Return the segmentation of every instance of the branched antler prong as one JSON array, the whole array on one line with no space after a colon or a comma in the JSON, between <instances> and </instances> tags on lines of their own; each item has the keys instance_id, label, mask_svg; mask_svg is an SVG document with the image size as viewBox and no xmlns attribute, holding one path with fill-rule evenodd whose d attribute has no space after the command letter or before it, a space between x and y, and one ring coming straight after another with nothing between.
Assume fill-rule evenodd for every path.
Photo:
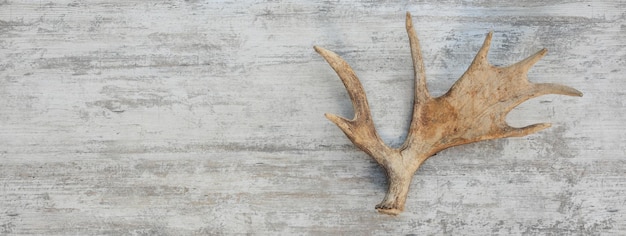
<instances>
[{"instance_id":1,"label":"branched antler prong","mask_svg":"<svg viewBox=\"0 0 626 236\"><path fill-rule=\"evenodd\" d=\"M558 84L550 83L534 83L533 86L533 97L549 94L555 94L582 97L583 93L575 89L568 86Z\"/></svg>"},{"instance_id":2,"label":"branched antler prong","mask_svg":"<svg viewBox=\"0 0 626 236\"><path fill-rule=\"evenodd\" d=\"M410 46L413 65L414 69L415 87L415 105L419 105L423 104L426 100L430 98L430 95L427 88L425 71L423 59L421 52L419 41L413 26L411 14L408 11L406 14L406 28L409 39Z\"/></svg>"},{"instance_id":3,"label":"branched antler prong","mask_svg":"<svg viewBox=\"0 0 626 236\"><path fill-rule=\"evenodd\" d=\"M476 66L485 65L489 65L488 59L487 58L493 34L493 31L490 31L486 36L484 41L481 47L477 53L473 61L470 66L470 68Z\"/></svg>"},{"instance_id":4,"label":"branched antler prong","mask_svg":"<svg viewBox=\"0 0 626 236\"><path fill-rule=\"evenodd\" d=\"M389 155L393 151L382 141L377 132L371 116L370 110L365 92L358 78L353 70L348 63L335 53L331 51L315 45L314 48L328 63L335 71L343 83L351 99L355 114L352 120L347 119L333 114L324 114L328 119L339 127L352 142L354 144L362 150L369 154L379 163L385 162L384 157Z\"/></svg>"},{"instance_id":5,"label":"branched antler prong","mask_svg":"<svg viewBox=\"0 0 626 236\"><path fill-rule=\"evenodd\" d=\"M523 71L526 72L535 64L542 58L547 54L548 51L545 47L537 52L521 61L518 62L511 66L511 67L518 68Z\"/></svg>"},{"instance_id":6,"label":"branched antler prong","mask_svg":"<svg viewBox=\"0 0 626 236\"><path fill-rule=\"evenodd\" d=\"M370 117L369 105L368 104L365 92L356 74L347 62L338 55L331 51L315 45L314 48L328 63L335 71L338 75L343 83L351 99L355 114L355 119L366 119Z\"/></svg>"},{"instance_id":7,"label":"branched antler prong","mask_svg":"<svg viewBox=\"0 0 626 236\"><path fill-rule=\"evenodd\" d=\"M552 126L551 125L550 123L537 123L539 124L535 124L523 127L518 128L516 127L507 126L502 132L502 137L500 138L511 137L522 137L531 134L535 133L548 128Z\"/></svg>"},{"instance_id":8,"label":"branched antler prong","mask_svg":"<svg viewBox=\"0 0 626 236\"><path fill-rule=\"evenodd\" d=\"M350 131L352 125L350 120L349 120L345 118L334 114L327 113L326 112L325 117L339 127L345 133L352 133L351 130Z\"/></svg>"}]
</instances>

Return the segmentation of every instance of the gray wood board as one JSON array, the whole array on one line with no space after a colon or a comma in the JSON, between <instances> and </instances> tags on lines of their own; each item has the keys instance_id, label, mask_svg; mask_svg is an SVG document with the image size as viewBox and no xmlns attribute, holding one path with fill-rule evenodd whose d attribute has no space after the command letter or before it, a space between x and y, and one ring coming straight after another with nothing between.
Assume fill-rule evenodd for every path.
<instances>
[{"instance_id":1,"label":"gray wood board","mask_svg":"<svg viewBox=\"0 0 626 236\"><path fill-rule=\"evenodd\" d=\"M626 234L626 107L626 70L626 2L622 1L388 1L149 1L127 0L78 1L4 1L0 1L0 234L66 235L71 234L151 235L256 234L313 234L524 235L577 235ZM353 66L365 87L379 133L389 145L401 145L410 121L413 79L408 41L404 27L405 12L410 10L422 45L429 88L434 95L442 95L466 69L488 32L494 30L490 61L498 66L514 63L545 47L550 51L529 73L530 81L560 83L582 90L584 97L545 96L526 102L509 114L508 121L515 126L551 121L554 127L530 136L482 142L448 149L427 161L414 177L405 212L396 218L379 214L373 209L387 190L383 171L367 155L354 147L338 128L324 118L325 111L351 118L352 110L348 96L333 70L311 49L315 44L337 52Z\"/></svg>"}]
</instances>

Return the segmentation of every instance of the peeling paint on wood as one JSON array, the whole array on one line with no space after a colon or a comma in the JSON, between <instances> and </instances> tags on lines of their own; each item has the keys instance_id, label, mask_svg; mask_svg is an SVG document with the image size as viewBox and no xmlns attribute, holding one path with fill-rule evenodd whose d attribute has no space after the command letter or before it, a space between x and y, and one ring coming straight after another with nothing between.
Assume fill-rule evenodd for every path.
<instances>
[{"instance_id":1,"label":"peeling paint on wood","mask_svg":"<svg viewBox=\"0 0 626 236\"><path fill-rule=\"evenodd\" d=\"M0 235L27 234L63 235L72 234L157 234L162 235L199 234L390 234L447 235L624 234L626 230L626 118L624 69L626 65L626 4L620 1L446 1L432 2L340 1L116 1L4 1L0 1ZM373 208L386 189L382 171L323 118L324 111L348 117L352 113L350 101L334 73L312 49L313 44L335 49L358 72L370 101L373 118L383 140L393 146L405 138L411 112L412 67L402 18L410 10L421 42L432 94L441 95L466 69L486 32L493 30L495 39L489 56L491 62L513 63L546 46L550 52L529 72L532 82L561 83L580 89L586 96L579 99L555 96L541 97L522 104L509 115L508 122L518 126L547 121L554 127L529 137L489 141L448 149L424 164L414 178L406 211L397 218L377 214Z\"/></svg>"}]
</instances>

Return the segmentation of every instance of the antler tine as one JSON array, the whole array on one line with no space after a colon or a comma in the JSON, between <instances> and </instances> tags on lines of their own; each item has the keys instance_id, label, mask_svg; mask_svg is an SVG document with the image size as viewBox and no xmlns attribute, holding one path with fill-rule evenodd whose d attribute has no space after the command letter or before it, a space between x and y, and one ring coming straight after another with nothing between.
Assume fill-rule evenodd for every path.
<instances>
[{"instance_id":1,"label":"antler tine","mask_svg":"<svg viewBox=\"0 0 626 236\"><path fill-rule=\"evenodd\" d=\"M430 98L430 95L427 88L425 70L423 59L421 52L419 41L413 26L411 14L408 11L406 14L406 28L408 35L409 39L414 70L415 84L415 102L414 100L415 105L424 103L426 100Z\"/></svg>"},{"instance_id":2,"label":"antler tine","mask_svg":"<svg viewBox=\"0 0 626 236\"><path fill-rule=\"evenodd\" d=\"M534 97L547 94L556 94L582 97L583 93L571 87L563 85L550 83L534 83L533 86L534 94L533 92Z\"/></svg>"},{"instance_id":3,"label":"antler tine","mask_svg":"<svg viewBox=\"0 0 626 236\"><path fill-rule=\"evenodd\" d=\"M556 94L581 97L583 96L582 92L570 87L564 85L548 83L533 83L532 88L529 94L533 96L528 97L530 98L535 97L547 94ZM519 69L526 72L544 56L547 54L548 50L544 48L532 55L519 62L512 65L511 68Z\"/></svg>"},{"instance_id":4,"label":"antler tine","mask_svg":"<svg viewBox=\"0 0 626 236\"><path fill-rule=\"evenodd\" d=\"M406 14L406 30L408 35L414 71L414 85L415 89L414 93L413 110L409 131L406 140L400 149L405 149L414 142L420 142L414 136L415 130L419 129L420 123L420 118L422 114L421 110L428 100L432 99L428 90L426 81L425 68L419 42L417 35L414 29L411 15L408 11Z\"/></svg>"},{"instance_id":5,"label":"antler tine","mask_svg":"<svg viewBox=\"0 0 626 236\"><path fill-rule=\"evenodd\" d=\"M583 96L582 92L568 86L550 83L531 83L530 88L523 94L506 109L507 113L515 107L523 102L532 98L548 94L556 94L581 97ZM502 137L520 137L534 133L542 130L551 127L551 123L539 123L520 128L512 127L507 124L502 133ZM545 56L548 50L544 48L534 54L511 66L515 70L520 70L525 73L544 56ZM526 76L521 77L526 79Z\"/></svg>"},{"instance_id":6,"label":"antler tine","mask_svg":"<svg viewBox=\"0 0 626 236\"><path fill-rule=\"evenodd\" d=\"M506 125L506 127L502 130L501 135L500 137L495 137L497 138L514 137L522 137L531 134L535 133L548 128L551 127L551 123L539 123L535 124L519 128L513 127Z\"/></svg>"},{"instance_id":7,"label":"antler tine","mask_svg":"<svg viewBox=\"0 0 626 236\"><path fill-rule=\"evenodd\" d=\"M532 84L531 88L527 90L528 92L519 97L518 100L511 104L506 110L507 113L515 107L525 101L532 98L548 94L556 94L581 97L583 96L582 92L570 87L558 84L546 83L540 83L538 84ZM537 123L529 126L517 128L518 127L512 127L507 124L503 129L501 133L501 138L508 137L520 137L535 133L544 129L551 127L551 123Z\"/></svg>"},{"instance_id":8,"label":"antler tine","mask_svg":"<svg viewBox=\"0 0 626 236\"><path fill-rule=\"evenodd\" d=\"M331 51L315 45L314 48L328 63L335 71L343 83L351 99L355 114L352 120L347 119L333 114L324 114L328 119L339 127L354 144L362 150L371 155L376 161L380 163L384 162L384 157L389 155L392 151L382 140L379 136L376 130L371 116L369 107L365 92L357 76L348 63L335 53Z\"/></svg>"},{"instance_id":9,"label":"antler tine","mask_svg":"<svg viewBox=\"0 0 626 236\"><path fill-rule=\"evenodd\" d=\"M486 36L486 37L480 49L477 53L470 67L481 65L488 65L489 63L487 59L488 52L490 47L491 39L492 41L493 31L490 31Z\"/></svg>"},{"instance_id":10,"label":"antler tine","mask_svg":"<svg viewBox=\"0 0 626 236\"><path fill-rule=\"evenodd\" d=\"M353 120L357 120L363 118L367 118L370 116L369 107L365 93L363 88L355 73L352 69L348 63L335 53L333 52L318 46L314 46L314 49L325 59L338 75L343 83L351 99L353 106L355 114Z\"/></svg>"},{"instance_id":11,"label":"antler tine","mask_svg":"<svg viewBox=\"0 0 626 236\"><path fill-rule=\"evenodd\" d=\"M570 87L564 85L549 83L530 83L526 88L519 91L521 94L516 95L515 98L510 100L510 104L505 111L508 112L518 105L532 98L548 94L556 94L581 97L583 96L582 92ZM506 69L514 74L517 74L518 78L523 80L523 83L528 83L528 80L526 75L530 68L540 60L544 56L545 56L548 50L544 48L532 55L506 68Z\"/></svg>"},{"instance_id":12,"label":"antler tine","mask_svg":"<svg viewBox=\"0 0 626 236\"><path fill-rule=\"evenodd\" d=\"M522 69L521 70L526 72L544 56L547 54L548 50L544 47L543 49L528 57L523 60L518 62L510 67Z\"/></svg>"},{"instance_id":13,"label":"antler tine","mask_svg":"<svg viewBox=\"0 0 626 236\"><path fill-rule=\"evenodd\" d=\"M332 114L326 113L325 116L343 130L348 136L353 135L351 128L353 122L359 119L370 117L369 111L369 107L365 93L355 73L349 65L348 63L335 53L333 52L318 46L314 46L315 51L317 52L325 59L338 75L345 87L351 99L355 114L352 120Z\"/></svg>"},{"instance_id":14,"label":"antler tine","mask_svg":"<svg viewBox=\"0 0 626 236\"><path fill-rule=\"evenodd\" d=\"M505 112L508 113L513 109L520 104L530 99L544 95L550 94L554 94L572 96L582 97L583 93L571 87L559 84L547 83L531 83L529 88L524 89L522 93L515 96L515 99L511 99L507 107L506 105Z\"/></svg>"}]
</instances>

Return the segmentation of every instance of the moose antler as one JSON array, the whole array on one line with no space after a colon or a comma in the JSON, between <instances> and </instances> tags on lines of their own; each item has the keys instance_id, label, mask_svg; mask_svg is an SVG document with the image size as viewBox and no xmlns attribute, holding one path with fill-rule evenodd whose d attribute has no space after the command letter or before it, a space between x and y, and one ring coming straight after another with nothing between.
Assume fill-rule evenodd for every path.
<instances>
[{"instance_id":1,"label":"moose antler","mask_svg":"<svg viewBox=\"0 0 626 236\"><path fill-rule=\"evenodd\" d=\"M411 15L407 11L406 20L406 28L409 38L415 76L415 92L412 119L406 140L400 148L391 148L384 143L376 131L371 115L365 92L359 80L353 70L342 58L333 52L317 46L313 47L338 74L351 98L355 113L353 120L330 114L324 114L328 119L337 125L356 146L371 156L385 170L389 185L385 198L376 208L381 213L396 215L403 211L412 177L424 161L439 151L454 146L485 140L528 135L550 127L550 123L541 123L519 128L509 126L505 120L506 115L515 107L528 99L547 94L558 94L572 96L583 96L580 91L563 85L543 83L529 83L527 76L529 69L545 55L548 50L544 49L521 61L506 67L496 67L486 60L493 32L488 33L482 46L468 69L446 94L435 98L431 97L427 89L423 62L418 39L412 25Z\"/></svg>"}]
</instances>

